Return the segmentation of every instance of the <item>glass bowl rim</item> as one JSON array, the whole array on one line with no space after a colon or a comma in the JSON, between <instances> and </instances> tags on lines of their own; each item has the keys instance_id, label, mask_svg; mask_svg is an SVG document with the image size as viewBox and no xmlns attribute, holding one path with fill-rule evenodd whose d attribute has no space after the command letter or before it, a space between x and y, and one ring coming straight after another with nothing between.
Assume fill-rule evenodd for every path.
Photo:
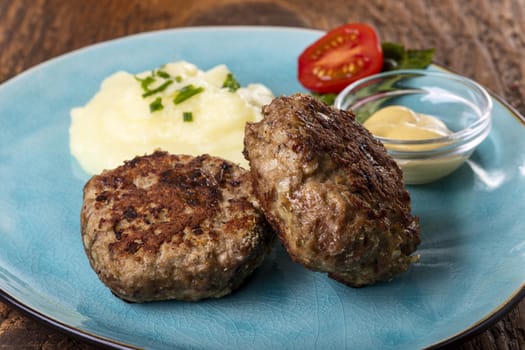
<instances>
[{"instance_id":1,"label":"glass bowl rim","mask_svg":"<svg viewBox=\"0 0 525 350\"><path fill-rule=\"evenodd\" d=\"M378 73L362 78L350 84L341 91L337 96L334 102L334 108L349 110L350 106L345 108L344 103L345 99L349 96L351 91L358 87L371 81L383 78L395 76L420 77L434 77L440 79L449 80L465 85L469 90L474 92L482 98L483 105L479 106L479 118L467 127L442 137L420 140L402 140L373 136L377 139L386 144L399 145L422 145L445 144L446 148L450 148L450 144L459 143L463 144L485 132L491 126L492 100L487 90L481 85L469 78L453 73L430 71L422 69L404 69ZM408 154L415 153L424 153L427 151L396 151ZM436 147L435 151L443 147Z\"/></svg>"}]
</instances>

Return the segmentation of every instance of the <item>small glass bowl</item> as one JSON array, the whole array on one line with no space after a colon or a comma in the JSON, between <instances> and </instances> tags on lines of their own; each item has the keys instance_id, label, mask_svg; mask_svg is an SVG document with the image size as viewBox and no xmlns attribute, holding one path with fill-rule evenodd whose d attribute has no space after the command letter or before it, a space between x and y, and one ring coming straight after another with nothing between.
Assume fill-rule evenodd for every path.
<instances>
[{"instance_id":1,"label":"small glass bowl","mask_svg":"<svg viewBox=\"0 0 525 350\"><path fill-rule=\"evenodd\" d=\"M487 136L491 128L491 119L492 101L486 90L474 81L458 75L427 70L397 70L378 74L364 78L349 85L337 97L334 104L336 108L353 111L358 121L362 123L379 109L392 105L399 105L407 107L417 113L433 116L445 123L452 133L446 136L423 140L400 140L377 137L385 146L402 170L406 184L425 184L441 178L453 172L471 155L474 150Z\"/></svg>"}]
</instances>

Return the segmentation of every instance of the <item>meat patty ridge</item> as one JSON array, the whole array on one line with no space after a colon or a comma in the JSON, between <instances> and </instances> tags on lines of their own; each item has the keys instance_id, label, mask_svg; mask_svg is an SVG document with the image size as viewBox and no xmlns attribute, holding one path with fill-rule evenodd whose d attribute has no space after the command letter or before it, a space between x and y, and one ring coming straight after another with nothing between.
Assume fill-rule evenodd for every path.
<instances>
[{"instance_id":1,"label":"meat patty ridge","mask_svg":"<svg viewBox=\"0 0 525 350\"><path fill-rule=\"evenodd\" d=\"M269 105L263 108L263 121L248 124L245 129L245 157L249 160L256 193L268 219L278 234L280 240L293 260L312 270L326 272L333 278L348 285L357 287L381 281L388 281L408 268L418 258L411 255L420 243L418 219L410 214L410 197L403 184L402 172L381 143L356 121L352 113L327 106L309 95L297 94L291 96L277 98Z\"/></svg>"},{"instance_id":2,"label":"meat patty ridge","mask_svg":"<svg viewBox=\"0 0 525 350\"><path fill-rule=\"evenodd\" d=\"M81 213L81 228L84 247L91 265L102 281L120 298L136 302L171 299L190 300L224 296L239 287L243 281L262 262L272 245L274 234L264 217L253 195L252 181L247 171L225 160L207 155L196 157L181 155L171 155L165 152L157 151L150 155L137 157L121 166L91 178L84 187L84 200Z\"/></svg>"}]
</instances>

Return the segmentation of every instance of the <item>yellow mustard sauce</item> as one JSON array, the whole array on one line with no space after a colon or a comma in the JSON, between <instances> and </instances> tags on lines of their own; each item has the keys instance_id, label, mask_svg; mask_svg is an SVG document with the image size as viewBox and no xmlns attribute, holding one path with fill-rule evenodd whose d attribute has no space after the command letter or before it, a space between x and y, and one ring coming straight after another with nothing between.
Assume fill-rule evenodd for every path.
<instances>
[{"instance_id":1,"label":"yellow mustard sauce","mask_svg":"<svg viewBox=\"0 0 525 350\"><path fill-rule=\"evenodd\" d=\"M364 122L364 126L373 134L380 137L399 140L421 140L441 137L450 134L451 132L444 123L435 117L416 113L407 107L401 106L388 106L376 112Z\"/></svg>"},{"instance_id":2,"label":"yellow mustard sauce","mask_svg":"<svg viewBox=\"0 0 525 350\"><path fill-rule=\"evenodd\" d=\"M452 133L442 121L435 117L428 115L417 113L406 107L402 106L388 106L376 112L366 120L363 124L372 134L378 137L397 140L427 140L446 136ZM456 169L465 161L466 157L454 155L445 157L433 159L421 159L415 160L395 159L403 172L405 183L410 184L422 184L431 182L451 173ZM443 142L423 145L401 145L391 144L384 142L385 147L389 150L406 151L428 151L446 145Z\"/></svg>"}]
</instances>

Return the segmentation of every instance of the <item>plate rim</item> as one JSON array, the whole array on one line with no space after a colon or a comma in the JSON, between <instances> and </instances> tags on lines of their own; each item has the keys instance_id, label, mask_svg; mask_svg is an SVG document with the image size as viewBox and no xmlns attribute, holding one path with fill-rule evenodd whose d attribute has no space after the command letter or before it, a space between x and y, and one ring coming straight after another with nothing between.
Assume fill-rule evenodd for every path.
<instances>
[{"instance_id":1,"label":"plate rim","mask_svg":"<svg viewBox=\"0 0 525 350\"><path fill-rule=\"evenodd\" d=\"M72 326L45 314L22 302L12 296L0 288L0 300L13 307L20 312L44 325L49 326L54 329L59 331L66 335L81 341L86 341L94 345L112 349L129 350L140 349L140 348L109 338L97 335L81 328Z\"/></svg>"},{"instance_id":2,"label":"plate rim","mask_svg":"<svg viewBox=\"0 0 525 350\"><path fill-rule=\"evenodd\" d=\"M139 37L174 32L191 32L221 31L225 32L230 31L243 31L247 30L254 31L280 31L285 30L291 32L310 32L314 34L322 35L325 31L320 29L304 27L283 26L271 25L227 25L223 26L217 25L212 25L208 26L185 26L145 31L117 37L85 45L63 53L53 56L26 69L5 80L0 82L0 91L13 82L24 77L26 74L31 74L33 70L37 70L49 64L50 65L62 59L68 58L77 54L100 47L111 45L117 42Z\"/></svg>"},{"instance_id":3,"label":"plate rim","mask_svg":"<svg viewBox=\"0 0 525 350\"><path fill-rule=\"evenodd\" d=\"M185 26L139 32L110 39L86 45L50 58L34 65L0 83L0 92L23 77L63 59L80 54L84 51L95 49L133 38L172 32L181 32L234 31L274 31L301 32L321 35L327 31L319 29L304 27L281 26L275 25L270 26L262 25L231 25L223 26L214 25L210 26ZM101 336L83 329L68 324L37 310L33 307L19 300L0 288L0 300L39 322L78 340L85 341L95 345L113 349L140 349L139 347L107 337ZM457 333L423 348L427 350L440 349L453 346L472 338L488 329L500 320L525 297L525 280L507 299L491 311L483 318ZM525 117L505 100L489 89L487 89L490 96L500 104L511 116L515 118L525 127ZM450 69L432 62L432 66L452 74L458 74Z\"/></svg>"}]
</instances>

